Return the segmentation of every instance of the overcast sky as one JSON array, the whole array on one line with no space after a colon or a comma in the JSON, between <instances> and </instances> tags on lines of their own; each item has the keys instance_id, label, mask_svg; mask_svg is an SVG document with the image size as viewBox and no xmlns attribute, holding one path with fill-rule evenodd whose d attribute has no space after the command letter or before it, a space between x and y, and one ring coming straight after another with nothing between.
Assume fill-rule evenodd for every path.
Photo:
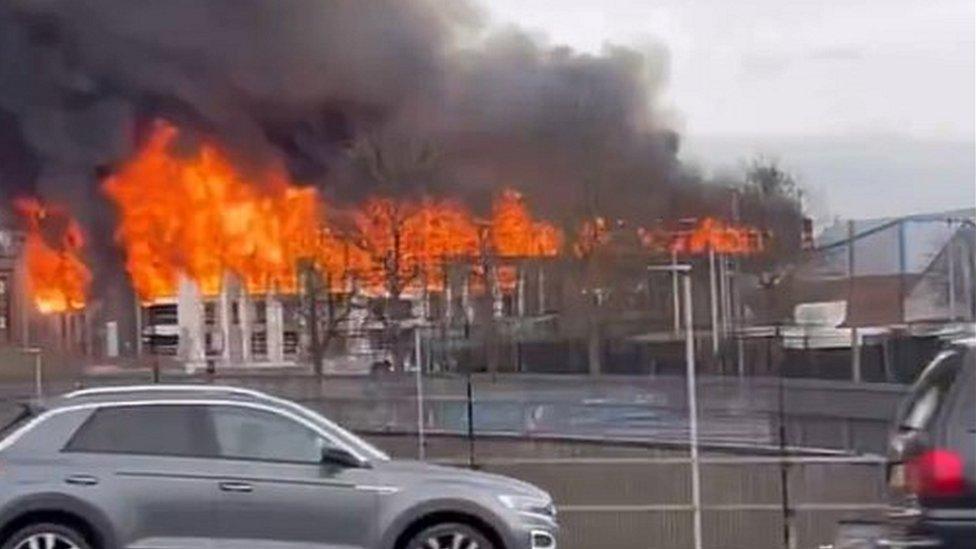
<instances>
[{"instance_id":1,"label":"overcast sky","mask_svg":"<svg viewBox=\"0 0 976 549\"><path fill-rule=\"evenodd\" d=\"M685 156L717 169L755 152L767 152L791 166L815 192L822 194L830 215L867 217L973 205L976 153L971 145L974 138L974 79L974 1L968 0L492 0L487 5L496 23L513 22L546 35L550 41L597 53L608 42L641 48L662 45L670 53L670 82L662 104L673 112L673 125L686 135ZM802 149L803 139L818 145L816 155ZM887 153L898 166L871 169L884 165Z\"/></svg>"}]
</instances>

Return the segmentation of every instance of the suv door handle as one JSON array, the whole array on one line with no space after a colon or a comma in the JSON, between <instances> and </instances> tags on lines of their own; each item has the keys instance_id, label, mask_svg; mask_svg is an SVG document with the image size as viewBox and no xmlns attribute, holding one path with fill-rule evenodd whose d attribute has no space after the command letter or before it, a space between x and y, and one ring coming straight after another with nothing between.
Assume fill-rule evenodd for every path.
<instances>
[{"instance_id":1,"label":"suv door handle","mask_svg":"<svg viewBox=\"0 0 976 549\"><path fill-rule=\"evenodd\" d=\"M249 493L253 491L253 487L251 484L244 482L239 482L227 481L225 482L220 482L218 486L221 490L226 492Z\"/></svg>"},{"instance_id":2,"label":"suv door handle","mask_svg":"<svg viewBox=\"0 0 976 549\"><path fill-rule=\"evenodd\" d=\"M67 476L64 480L67 484L75 485L88 486L93 486L99 484L99 480L96 476L81 474Z\"/></svg>"}]
</instances>

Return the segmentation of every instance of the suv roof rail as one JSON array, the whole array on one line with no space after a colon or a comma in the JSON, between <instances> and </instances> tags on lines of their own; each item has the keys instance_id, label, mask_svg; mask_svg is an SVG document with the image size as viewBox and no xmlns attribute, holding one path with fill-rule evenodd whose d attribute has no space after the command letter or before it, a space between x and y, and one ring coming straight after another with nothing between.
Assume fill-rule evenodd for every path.
<instances>
[{"instance_id":1,"label":"suv roof rail","mask_svg":"<svg viewBox=\"0 0 976 549\"><path fill-rule=\"evenodd\" d=\"M266 399L268 395L252 389L218 385L170 384L156 384L154 385L134 385L90 388L73 391L62 396L67 399L93 396L131 393L160 392L185 392L218 393Z\"/></svg>"}]
</instances>

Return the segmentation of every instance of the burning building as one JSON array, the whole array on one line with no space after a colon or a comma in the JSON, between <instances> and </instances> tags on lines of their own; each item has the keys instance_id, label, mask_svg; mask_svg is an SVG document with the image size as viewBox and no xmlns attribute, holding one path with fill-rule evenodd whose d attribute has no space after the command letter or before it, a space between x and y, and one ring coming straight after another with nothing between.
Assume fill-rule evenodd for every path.
<instances>
[{"instance_id":1,"label":"burning building","mask_svg":"<svg viewBox=\"0 0 976 549\"><path fill-rule=\"evenodd\" d=\"M526 348L543 339L585 340L591 356L595 317L647 326L643 310L654 305L644 269L649 261L669 260L674 245L687 257L721 246L746 252L771 233L778 246L800 220L797 205L760 197L730 212L727 188L709 184L676 160L680 142L656 103L666 76L664 54L611 46L599 54L584 54L547 43L517 29L492 29L470 3L409 0L367 2L178 0L146 6L124 1L0 2L0 200L32 195L63 209L77 222L56 239L27 223L26 249L31 281L47 280L31 266L55 262L59 291L42 297L38 309L58 308L85 318L89 352L103 355L153 353L176 355L188 363L286 363L380 347L402 363L405 320L499 345L507 338ZM709 237L669 241L674 220L689 217L737 221L705 228ZM454 338L445 348L467 348Z\"/></svg>"}]
</instances>

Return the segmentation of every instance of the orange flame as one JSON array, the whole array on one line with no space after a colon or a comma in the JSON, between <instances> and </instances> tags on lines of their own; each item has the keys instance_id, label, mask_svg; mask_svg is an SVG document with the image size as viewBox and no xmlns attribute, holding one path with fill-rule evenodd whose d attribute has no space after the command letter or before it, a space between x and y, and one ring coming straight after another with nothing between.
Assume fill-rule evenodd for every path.
<instances>
[{"instance_id":1,"label":"orange flame","mask_svg":"<svg viewBox=\"0 0 976 549\"><path fill-rule=\"evenodd\" d=\"M729 254L748 254L761 252L763 248L763 241L761 232L754 228L743 226L735 226L713 218L704 218L698 222L697 226L689 232L676 235L671 244L671 250L680 253L700 254L713 250L718 253Z\"/></svg>"},{"instance_id":2,"label":"orange flame","mask_svg":"<svg viewBox=\"0 0 976 549\"><path fill-rule=\"evenodd\" d=\"M494 252L503 257L549 257L558 255L563 244L563 233L552 224L534 220L522 194L514 189L504 189L493 203L491 222L491 242Z\"/></svg>"},{"instance_id":3,"label":"orange flame","mask_svg":"<svg viewBox=\"0 0 976 549\"><path fill-rule=\"evenodd\" d=\"M552 257L558 255L563 245L563 234L559 229L550 223L534 220L522 194L514 189L504 189L493 202L490 224L490 241L493 252L499 256L512 258L525 257ZM513 265L499 265L496 271L497 282L502 291L507 292L513 291L517 284L517 271Z\"/></svg>"},{"instance_id":4,"label":"orange flame","mask_svg":"<svg viewBox=\"0 0 976 549\"><path fill-rule=\"evenodd\" d=\"M240 275L250 292L295 291L297 260L305 257L330 262L341 256L337 239L320 227L321 214L315 190L289 184L282 168L271 168L257 175L262 183L256 184L244 176L215 145L206 142L193 155L179 156L172 151L179 130L159 121L145 146L111 178L105 182L104 190L120 209L120 222L116 237L127 252L127 267L138 295L146 301L175 294L178 275L183 273L195 280L206 294L219 292L224 273L230 272Z\"/></svg>"},{"instance_id":5,"label":"orange flame","mask_svg":"<svg viewBox=\"0 0 976 549\"><path fill-rule=\"evenodd\" d=\"M15 200L15 208L27 219L27 233L25 241L25 257L28 287L37 310L46 314L79 310L85 307L88 287L91 281L91 273L80 256L85 244L84 237L79 224L64 211L46 206L31 197Z\"/></svg>"},{"instance_id":6,"label":"orange flame","mask_svg":"<svg viewBox=\"0 0 976 549\"><path fill-rule=\"evenodd\" d=\"M297 262L311 259L321 271L332 274L332 290L343 289L348 274L357 277L363 290L374 295L399 295L403 290L440 289L444 283L444 262L453 257L474 258L482 253L478 221L460 202L428 197L417 201L372 197L353 212L355 233L341 236L326 223L323 203L313 189L292 184L281 166L244 174L214 143L203 143L194 154L183 155L173 152L180 130L166 123L158 122L144 147L103 186L121 212L117 238L127 253L127 268L140 299L147 301L174 295L180 273L194 279L206 295L218 293L225 273L236 273L251 292L297 292ZM494 204L490 226L492 252L506 256L550 256L558 254L563 236L553 225L533 220L519 192L506 190Z\"/></svg>"},{"instance_id":7,"label":"orange flame","mask_svg":"<svg viewBox=\"0 0 976 549\"><path fill-rule=\"evenodd\" d=\"M389 198L370 198L356 214L356 224L369 259L369 265L366 276L368 286L374 293L397 294L406 289L419 289L425 282L428 289L435 290L443 287L444 276L443 269L445 259L452 257L474 257L478 251L477 228L470 213L461 205L452 201L426 198L419 202L400 201Z\"/></svg>"}]
</instances>

